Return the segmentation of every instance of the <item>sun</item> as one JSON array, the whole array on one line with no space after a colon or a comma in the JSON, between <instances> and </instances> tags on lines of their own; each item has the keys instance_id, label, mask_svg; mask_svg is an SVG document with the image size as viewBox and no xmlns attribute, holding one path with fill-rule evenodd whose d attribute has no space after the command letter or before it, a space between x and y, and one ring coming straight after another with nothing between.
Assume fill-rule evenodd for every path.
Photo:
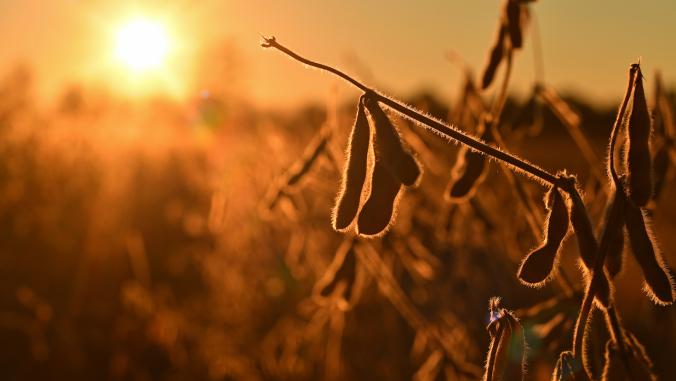
<instances>
[{"instance_id":1,"label":"sun","mask_svg":"<svg viewBox=\"0 0 676 381\"><path fill-rule=\"evenodd\" d=\"M170 48L170 39L166 29L162 24L151 20L138 18L127 22L120 26L116 35L116 44L115 51L117 59L129 69L135 72L144 72L153 69L159 68L164 63Z\"/></svg>"}]
</instances>

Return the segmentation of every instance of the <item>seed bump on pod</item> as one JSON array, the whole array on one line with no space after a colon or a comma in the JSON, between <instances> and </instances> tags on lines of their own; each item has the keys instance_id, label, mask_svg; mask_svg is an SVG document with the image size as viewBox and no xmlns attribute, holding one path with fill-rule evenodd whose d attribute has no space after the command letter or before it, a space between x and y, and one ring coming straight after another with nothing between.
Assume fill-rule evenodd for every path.
<instances>
[{"instance_id":1,"label":"seed bump on pod","mask_svg":"<svg viewBox=\"0 0 676 381\"><path fill-rule=\"evenodd\" d=\"M401 182L391 174L377 157L373 169L370 195L360 211L357 224L357 230L360 235L367 236L376 236L385 232L389 226L395 214L398 195L401 189Z\"/></svg>"},{"instance_id":2,"label":"seed bump on pod","mask_svg":"<svg viewBox=\"0 0 676 381\"><path fill-rule=\"evenodd\" d=\"M593 267L598 247L588 215L582 199L577 192L571 195L570 202L571 202L570 211L570 215L571 221L578 243L580 253L580 257L587 270L591 270Z\"/></svg>"},{"instance_id":3,"label":"seed bump on pod","mask_svg":"<svg viewBox=\"0 0 676 381\"><path fill-rule=\"evenodd\" d=\"M365 105L370 114L373 119L375 129L374 146L376 154L382 161L382 165L396 178L403 184L407 186L412 186L416 184L421 174L421 168L414 156L404 148L402 140L396 128L392 123L388 116L375 99L366 97L365 101Z\"/></svg>"},{"instance_id":4,"label":"seed bump on pod","mask_svg":"<svg viewBox=\"0 0 676 381\"><path fill-rule=\"evenodd\" d=\"M635 76L632 107L628 127L628 141L627 164L629 195L632 202L638 206L645 206L651 198L653 189L652 176L652 163L650 149L651 118L649 113L643 85L642 73L639 67L636 71Z\"/></svg>"},{"instance_id":5,"label":"seed bump on pod","mask_svg":"<svg viewBox=\"0 0 676 381\"><path fill-rule=\"evenodd\" d=\"M352 223L357 215L359 209L363 187L366 179L370 138L370 128L364 106L364 97L362 96L359 101L356 119L351 132L347 149L347 158L345 167L342 178L341 187L334 209L333 216L333 228L338 231L346 230Z\"/></svg>"},{"instance_id":6,"label":"seed bump on pod","mask_svg":"<svg viewBox=\"0 0 676 381\"><path fill-rule=\"evenodd\" d=\"M611 296L611 285L609 281L610 276L616 274L609 274L610 271L619 271L621 267L624 243L623 234L623 218L628 202L622 190L616 187L612 192L606 206L602 226L601 241L599 245L599 251L604 250L604 259L603 276L597 280L598 283L597 288L596 300L600 302L602 307L608 307Z\"/></svg>"},{"instance_id":7,"label":"seed bump on pod","mask_svg":"<svg viewBox=\"0 0 676 381\"><path fill-rule=\"evenodd\" d=\"M647 218L639 208L629 204L625 216L625 222L633 253L642 270L645 281L645 290L652 300L656 303L662 305L669 305L673 303L674 299L674 284L672 275L663 260L653 236L646 221Z\"/></svg>"},{"instance_id":8,"label":"seed bump on pod","mask_svg":"<svg viewBox=\"0 0 676 381\"><path fill-rule=\"evenodd\" d=\"M580 257L584 270L587 274L591 272L593 268L598 249L598 245L595 237L590 219L579 192L575 188L575 192L570 193L570 216L571 224L577 240ZM607 307L610 303L611 293L610 285L607 276L605 274L599 283L599 287L597 295L597 299L602 305ZM571 188L575 186L576 180L574 176L565 175L561 178L569 182Z\"/></svg>"},{"instance_id":9,"label":"seed bump on pod","mask_svg":"<svg viewBox=\"0 0 676 381\"><path fill-rule=\"evenodd\" d=\"M547 202L547 206L549 210L546 223L546 233L543 241L538 248L530 252L522 262L518 272L518 276L520 281L528 286L537 287L543 286L550 278L562 243L567 233L569 226L569 216L566 204L558 189L554 187L550 189L546 197Z\"/></svg>"},{"instance_id":10,"label":"seed bump on pod","mask_svg":"<svg viewBox=\"0 0 676 381\"><path fill-rule=\"evenodd\" d=\"M624 261L624 233L623 226L624 216L626 212L627 205L627 201L626 197L620 190L616 190L606 209L602 224L608 232L608 243L604 265L610 277L615 277L622 269ZM616 214L611 216L613 206L612 203L618 204Z\"/></svg>"}]
</instances>

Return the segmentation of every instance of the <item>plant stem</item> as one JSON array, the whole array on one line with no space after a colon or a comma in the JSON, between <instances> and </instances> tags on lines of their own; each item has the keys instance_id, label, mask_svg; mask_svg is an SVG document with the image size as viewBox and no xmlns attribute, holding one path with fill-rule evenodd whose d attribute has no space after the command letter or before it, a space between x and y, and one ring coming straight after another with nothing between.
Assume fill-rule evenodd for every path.
<instances>
[{"instance_id":1,"label":"plant stem","mask_svg":"<svg viewBox=\"0 0 676 381\"><path fill-rule=\"evenodd\" d=\"M427 128L445 137L459 142L476 151L480 152L509 165L521 172L530 175L543 183L557 185L561 182L556 176L514 155L487 144L468 134L425 115L421 112L379 93L344 73L332 67L306 59L277 42L275 37L265 38L261 46L265 48L274 48L302 63L331 73L344 79L385 105L403 115L423 125Z\"/></svg>"},{"instance_id":2,"label":"plant stem","mask_svg":"<svg viewBox=\"0 0 676 381\"><path fill-rule=\"evenodd\" d=\"M594 298L598 288L598 284L601 280L603 275L603 267L605 262L605 258L609 247L612 235L610 230L606 226L603 231L592 271L591 280L589 283L583 299L578 318L576 322L573 340L573 353L576 358L580 358L582 351L582 340L588 320ZM622 197L614 193L615 199L612 204L609 216L609 220L620 218L621 207L620 203L624 201L617 201L617 197Z\"/></svg>"},{"instance_id":3,"label":"plant stem","mask_svg":"<svg viewBox=\"0 0 676 381\"><path fill-rule=\"evenodd\" d=\"M606 224L603 231L592 271L592 278L587 288L579 313L575 328L573 343L573 353L577 357L581 356L582 348L582 340L588 320L590 311L592 307L592 303L598 288L598 284L603 275L603 270L605 259L610 243L613 234ZM620 107L611 133L610 142L608 150L608 158L607 169L610 180L612 202L608 220L609 222L621 217L621 213L625 200L622 186L614 167L614 154L618 131L620 131L634 82L634 75L637 69L633 64L629 73L629 80L623 101ZM612 325L609 329L613 330Z\"/></svg>"},{"instance_id":4,"label":"plant stem","mask_svg":"<svg viewBox=\"0 0 676 381\"><path fill-rule=\"evenodd\" d=\"M491 125L485 127L489 129L492 138L499 147L507 147L499 131L499 124L503 109L506 102L509 81L511 77L513 59L513 50L509 48L506 59L506 66L504 75L500 90L491 108L490 114L491 118ZM501 164L500 166L506 178L510 184L513 192L524 208L525 216L534 238L539 241L541 235L541 231L536 221L535 209L531 207L527 193L520 182L515 178L510 170L507 166Z\"/></svg>"},{"instance_id":5,"label":"plant stem","mask_svg":"<svg viewBox=\"0 0 676 381\"><path fill-rule=\"evenodd\" d=\"M608 329L609 327L610 334L613 340L616 344L619 352L623 359L628 366L627 352L626 347L624 341L624 335L620 320L616 309L612 304L606 309L605 313Z\"/></svg>"},{"instance_id":6,"label":"plant stem","mask_svg":"<svg viewBox=\"0 0 676 381\"><path fill-rule=\"evenodd\" d=\"M509 84L511 77L513 65L513 50L510 46L506 58L506 67L500 91L491 110L491 125L485 128L490 128L490 132L495 142L501 147L506 148L507 146L499 130L499 126L502 115L507 99ZM501 164L500 166L512 189L524 208L525 216L534 238L539 241L541 234L540 228L537 226L536 219L540 218L536 208L532 204L530 196L523 184L513 174L508 166ZM570 296L573 294L574 290L561 267L560 276L556 278L561 288L565 295Z\"/></svg>"},{"instance_id":7,"label":"plant stem","mask_svg":"<svg viewBox=\"0 0 676 381\"><path fill-rule=\"evenodd\" d=\"M503 110L506 103L509 84L511 76L513 64L513 49L510 47L505 58L506 62L505 72L499 93L496 100L491 109L492 125L492 130L494 130L498 127Z\"/></svg>"}]
</instances>

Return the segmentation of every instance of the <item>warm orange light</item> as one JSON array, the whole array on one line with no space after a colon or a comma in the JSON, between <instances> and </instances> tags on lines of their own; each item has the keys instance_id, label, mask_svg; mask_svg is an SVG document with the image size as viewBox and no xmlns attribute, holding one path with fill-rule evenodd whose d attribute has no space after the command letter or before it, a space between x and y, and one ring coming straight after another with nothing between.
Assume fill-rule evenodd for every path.
<instances>
[{"instance_id":1,"label":"warm orange light","mask_svg":"<svg viewBox=\"0 0 676 381\"><path fill-rule=\"evenodd\" d=\"M136 72L140 72L158 68L164 63L170 48L170 39L166 30L162 24L150 20L142 19L136 19L126 23L120 27L117 33L116 44L116 55L119 61L132 70Z\"/></svg>"}]
</instances>

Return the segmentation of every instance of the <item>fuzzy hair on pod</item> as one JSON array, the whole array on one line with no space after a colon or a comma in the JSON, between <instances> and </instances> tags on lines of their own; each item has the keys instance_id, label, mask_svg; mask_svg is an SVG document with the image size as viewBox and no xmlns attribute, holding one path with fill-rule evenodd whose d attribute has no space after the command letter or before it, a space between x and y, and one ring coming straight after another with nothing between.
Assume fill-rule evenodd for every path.
<instances>
[{"instance_id":1,"label":"fuzzy hair on pod","mask_svg":"<svg viewBox=\"0 0 676 381\"><path fill-rule=\"evenodd\" d=\"M586 272L590 273L593 268L598 249L598 245L594 235L592 225L582 200L578 192L573 192L570 196L570 218L572 227L577 239L578 247L580 254L581 261ZM604 272L604 275L599 283L599 288L596 296L598 301L604 306L608 306L610 301L611 295L610 285L607 277ZM575 181L572 176L568 181Z\"/></svg>"},{"instance_id":2,"label":"fuzzy hair on pod","mask_svg":"<svg viewBox=\"0 0 676 381\"><path fill-rule=\"evenodd\" d=\"M334 229L338 231L343 231L350 227L358 213L363 189L367 173L368 158L371 136L369 124L364 105L364 96L362 96L359 101L356 118L349 139L347 150L347 154L346 163L341 182L341 188L334 207L332 223Z\"/></svg>"},{"instance_id":3,"label":"fuzzy hair on pod","mask_svg":"<svg viewBox=\"0 0 676 381\"><path fill-rule=\"evenodd\" d=\"M402 187L400 180L394 177L391 173L377 156L373 169L371 184L371 191L359 214L357 225L357 230L360 235L367 236L377 236L385 232L390 225L395 213L398 196Z\"/></svg>"},{"instance_id":4,"label":"fuzzy hair on pod","mask_svg":"<svg viewBox=\"0 0 676 381\"><path fill-rule=\"evenodd\" d=\"M636 71L635 76L632 107L628 127L628 151L626 156L627 162L626 166L628 177L628 189L629 197L634 204L640 207L646 205L652 196L653 185L652 178L652 162L650 150L651 119L644 91L642 75L640 67Z\"/></svg>"},{"instance_id":5,"label":"fuzzy hair on pod","mask_svg":"<svg viewBox=\"0 0 676 381\"><path fill-rule=\"evenodd\" d=\"M376 154L382 162L382 165L396 178L403 184L407 186L411 186L415 185L421 175L422 170L414 156L404 148L401 136L387 115L375 99L365 97L365 105L373 120L375 129L374 146Z\"/></svg>"},{"instance_id":6,"label":"fuzzy hair on pod","mask_svg":"<svg viewBox=\"0 0 676 381\"><path fill-rule=\"evenodd\" d=\"M499 380L504 372L505 356L506 358L510 338L512 333L510 324L505 320L500 320L495 322L497 325L496 334L492 337L489 349L489 355L487 362L486 371L483 380L486 381Z\"/></svg>"},{"instance_id":7,"label":"fuzzy hair on pod","mask_svg":"<svg viewBox=\"0 0 676 381\"><path fill-rule=\"evenodd\" d=\"M487 327L491 340L487 357L485 371L482 381L495 381L502 380L509 375L511 379L518 380L523 380L525 376L526 348L525 338L523 328L518 320L511 311L499 307L499 298L491 298L489 302L491 309L492 320ZM509 369L512 362L517 364L519 369ZM515 378L517 373L521 377Z\"/></svg>"},{"instance_id":8,"label":"fuzzy hair on pod","mask_svg":"<svg viewBox=\"0 0 676 381\"><path fill-rule=\"evenodd\" d=\"M632 205L628 205L625 217L625 222L633 254L641 268L645 279L645 290L651 299L656 303L662 305L669 305L673 303L674 299L674 283L670 272L663 260L661 256L653 235L648 226L645 214L638 208Z\"/></svg>"},{"instance_id":9,"label":"fuzzy hair on pod","mask_svg":"<svg viewBox=\"0 0 676 381\"><path fill-rule=\"evenodd\" d=\"M569 214L565 201L557 188L551 188L546 196L548 212L546 223L546 233L542 243L539 247L529 253L522 262L518 272L518 277L520 281L526 285L533 287L542 287L551 277L554 266L563 241L568 231L569 225Z\"/></svg>"},{"instance_id":10,"label":"fuzzy hair on pod","mask_svg":"<svg viewBox=\"0 0 676 381\"><path fill-rule=\"evenodd\" d=\"M552 381L590 381L580 361L575 357L571 351L563 351L560 355L555 367L555 369L552 377Z\"/></svg>"},{"instance_id":11,"label":"fuzzy hair on pod","mask_svg":"<svg viewBox=\"0 0 676 381\"><path fill-rule=\"evenodd\" d=\"M481 89L485 89L489 87L493 81L498 67L502 60L505 52L505 46L504 42L507 34L507 29L504 24L501 23L495 40L492 47L482 75Z\"/></svg>"}]
</instances>

